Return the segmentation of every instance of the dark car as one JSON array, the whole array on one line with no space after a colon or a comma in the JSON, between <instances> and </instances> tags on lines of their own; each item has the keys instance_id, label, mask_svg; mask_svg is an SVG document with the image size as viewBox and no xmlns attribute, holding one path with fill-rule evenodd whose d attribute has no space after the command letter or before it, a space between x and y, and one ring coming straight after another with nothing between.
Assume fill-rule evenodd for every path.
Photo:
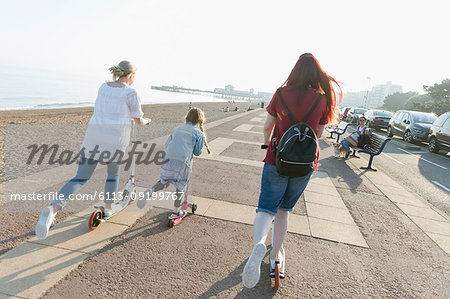
<instances>
[{"instance_id":1,"label":"dark car","mask_svg":"<svg viewBox=\"0 0 450 299\"><path fill-rule=\"evenodd\" d=\"M404 141L408 142L419 141L428 141L428 134L432 123L436 120L437 116L432 113L427 113L414 111L398 110L394 115L389 122L387 129L387 134L389 138L395 135L403 137Z\"/></svg>"},{"instance_id":2,"label":"dark car","mask_svg":"<svg viewBox=\"0 0 450 299\"><path fill-rule=\"evenodd\" d=\"M367 110L368 109L361 108L357 108L353 107L348 110L346 118L346 121L350 123L357 123L360 116L364 114Z\"/></svg>"},{"instance_id":3,"label":"dark car","mask_svg":"<svg viewBox=\"0 0 450 299\"><path fill-rule=\"evenodd\" d=\"M388 126L389 122L393 115L394 114L388 111L378 110L368 110L368 111L364 113L364 115L368 121L367 124L368 128L379 129L384 128L385 130Z\"/></svg>"},{"instance_id":4,"label":"dark car","mask_svg":"<svg viewBox=\"0 0 450 299\"><path fill-rule=\"evenodd\" d=\"M450 151L450 112L446 112L440 116L435 120L430 128L428 139L429 141L429 151L435 153L442 149L443 150Z\"/></svg>"}]
</instances>

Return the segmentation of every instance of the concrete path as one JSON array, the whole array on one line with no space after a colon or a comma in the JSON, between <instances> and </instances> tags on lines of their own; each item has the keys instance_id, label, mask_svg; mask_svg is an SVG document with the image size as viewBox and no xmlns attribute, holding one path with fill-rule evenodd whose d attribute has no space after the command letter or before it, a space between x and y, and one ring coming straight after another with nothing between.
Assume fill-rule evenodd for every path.
<instances>
[{"instance_id":1,"label":"concrete path","mask_svg":"<svg viewBox=\"0 0 450 299\"><path fill-rule=\"evenodd\" d=\"M450 222L447 216L433 207L432 205L408 191L381 171L376 172L360 170L360 167L364 167L368 165L368 155L363 154L359 154L360 159L350 158L346 161L352 165L356 172L366 177L409 218L413 222L445 252L450 255ZM377 157L374 157L373 162L376 168L376 163ZM331 141L325 139L327 143L331 144Z\"/></svg>"},{"instance_id":2,"label":"concrete path","mask_svg":"<svg viewBox=\"0 0 450 299\"><path fill-rule=\"evenodd\" d=\"M144 210L138 210L136 205L131 205L125 210L99 226L95 231L89 231L88 220L95 208L91 207L71 216L63 222L51 228L48 238L42 241L34 237L0 256L0 298L14 296L29 298L34 298L38 297L85 260L93 256L113 238L119 235L131 226L150 209L155 206L149 203ZM42 172L8 181L0 185L2 204L9 200L7 195L12 190L21 190L22 194L36 192L58 183L73 175L77 165L68 166L56 167ZM206 129L212 128L259 111L255 110L247 113L238 114L207 124ZM164 136L146 142L148 143L163 144L168 136ZM137 188L136 192L143 192L145 188ZM106 167L99 165L98 170Z\"/></svg>"},{"instance_id":3,"label":"concrete path","mask_svg":"<svg viewBox=\"0 0 450 299\"><path fill-rule=\"evenodd\" d=\"M109 221L100 225L96 230L90 231L87 224L92 208L84 210L71 216L51 229L49 236L44 242L33 238L0 256L0 298L12 296L35 298L41 295L84 261L97 254L99 250L134 224L136 220L152 209L157 208L172 209L172 201L149 201L144 210L138 210L136 205L132 205ZM316 172L301 199L305 208L304 212L291 214L288 232L314 238L328 242L337 242L368 249L366 241L329 176L324 172ZM253 153L260 143L256 141L262 137L258 131L264 123L265 115L261 109L244 114L239 114L207 125L209 130L222 125L232 127L231 131L218 130L209 142L213 155L202 154L200 160L225 163L232 169L232 165L242 165L262 169L263 163L254 159ZM422 200L411 194L380 171L376 173L360 171L360 175L365 176L439 246L448 254L450 253L450 223L447 219ZM194 196L190 198L198 204L197 216L251 225L255 214L255 205L231 202L224 199ZM43 174L56 181L62 177L61 171L73 173L73 169L69 167L48 170L43 173L11 181L9 185L29 183L26 191L30 192L46 188L37 178ZM367 163L366 158L348 160L354 170ZM164 143L166 136L158 138L157 143ZM139 186L137 192L144 192L144 186Z\"/></svg>"}]
</instances>

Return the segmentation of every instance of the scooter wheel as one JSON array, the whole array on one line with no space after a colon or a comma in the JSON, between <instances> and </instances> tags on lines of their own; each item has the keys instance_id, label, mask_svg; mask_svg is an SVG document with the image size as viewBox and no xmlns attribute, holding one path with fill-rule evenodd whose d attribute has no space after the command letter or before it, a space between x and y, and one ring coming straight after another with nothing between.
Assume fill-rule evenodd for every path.
<instances>
[{"instance_id":1,"label":"scooter wheel","mask_svg":"<svg viewBox=\"0 0 450 299\"><path fill-rule=\"evenodd\" d=\"M89 220L89 226L90 230L95 230L101 222L101 221L99 220L103 218L103 214L101 210L97 209L99 210L94 211L91 215L90 219Z\"/></svg>"},{"instance_id":2,"label":"scooter wheel","mask_svg":"<svg viewBox=\"0 0 450 299\"><path fill-rule=\"evenodd\" d=\"M193 203L191 207L192 214L194 214L197 209L197 204L195 203Z\"/></svg>"},{"instance_id":3,"label":"scooter wheel","mask_svg":"<svg viewBox=\"0 0 450 299\"><path fill-rule=\"evenodd\" d=\"M279 263L277 260L275 263L275 274L274 281L275 279L274 284L274 289L277 290L279 289L280 281L280 272Z\"/></svg>"},{"instance_id":4,"label":"scooter wheel","mask_svg":"<svg viewBox=\"0 0 450 299\"><path fill-rule=\"evenodd\" d=\"M167 226L170 228L174 227L173 226L174 220L173 219L169 219L167 223Z\"/></svg>"}]
</instances>

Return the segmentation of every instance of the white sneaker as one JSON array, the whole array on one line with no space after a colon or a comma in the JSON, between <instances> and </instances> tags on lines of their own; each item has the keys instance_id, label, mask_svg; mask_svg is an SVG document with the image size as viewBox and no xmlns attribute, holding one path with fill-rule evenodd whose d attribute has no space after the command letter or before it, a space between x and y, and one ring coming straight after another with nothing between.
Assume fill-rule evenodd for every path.
<instances>
[{"instance_id":1,"label":"white sneaker","mask_svg":"<svg viewBox=\"0 0 450 299\"><path fill-rule=\"evenodd\" d=\"M137 205L139 209L143 209L145 206L148 199L150 199L153 193L153 189L152 188L148 188L148 189L144 191L144 195L143 198L139 198Z\"/></svg>"},{"instance_id":2,"label":"white sneaker","mask_svg":"<svg viewBox=\"0 0 450 299\"><path fill-rule=\"evenodd\" d=\"M250 256L244 268L242 278L244 286L248 288L252 288L259 282L260 276L260 266L266 252L266 248L265 244L261 243L257 243L254 247Z\"/></svg>"},{"instance_id":3,"label":"white sneaker","mask_svg":"<svg viewBox=\"0 0 450 299\"><path fill-rule=\"evenodd\" d=\"M122 206L119 202L118 204L113 204L111 209L104 209L105 215L105 217L109 217L113 215L122 210Z\"/></svg>"},{"instance_id":4,"label":"white sneaker","mask_svg":"<svg viewBox=\"0 0 450 299\"><path fill-rule=\"evenodd\" d=\"M35 228L35 233L37 237L39 240L43 240L47 237L50 226L52 225L55 219L54 214L54 210L52 205L49 206L44 208L41 213L38 221Z\"/></svg>"}]
</instances>

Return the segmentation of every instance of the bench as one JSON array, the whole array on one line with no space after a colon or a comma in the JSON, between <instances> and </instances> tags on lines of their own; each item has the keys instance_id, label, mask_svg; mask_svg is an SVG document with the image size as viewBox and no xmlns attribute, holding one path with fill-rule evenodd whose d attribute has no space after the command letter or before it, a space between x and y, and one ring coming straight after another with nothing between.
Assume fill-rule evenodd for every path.
<instances>
[{"instance_id":1,"label":"bench","mask_svg":"<svg viewBox=\"0 0 450 299\"><path fill-rule=\"evenodd\" d=\"M391 140L391 138L385 138L376 134L371 134L370 137L370 144L364 145L364 149L358 150L358 153L366 153L370 155L369 162L367 167L360 167L360 169L370 170L374 171L378 170L371 167L373 159L373 157L379 155L383 150L387 142ZM353 152L353 156L355 152L355 150L354 149Z\"/></svg>"},{"instance_id":2,"label":"bench","mask_svg":"<svg viewBox=\"0 0 450 299\"><path fill-rule=\"evenodd\" d=\"M334 140L333 134L337 134L337 138L336 141L338 144L341 135L345 133L350 124L344 121L341 121L338 125L338 126L327 127L325 128L329 133L330 131L330 136L326 137L329 138L333 138Z\"/></svg>"}]
</instances>

